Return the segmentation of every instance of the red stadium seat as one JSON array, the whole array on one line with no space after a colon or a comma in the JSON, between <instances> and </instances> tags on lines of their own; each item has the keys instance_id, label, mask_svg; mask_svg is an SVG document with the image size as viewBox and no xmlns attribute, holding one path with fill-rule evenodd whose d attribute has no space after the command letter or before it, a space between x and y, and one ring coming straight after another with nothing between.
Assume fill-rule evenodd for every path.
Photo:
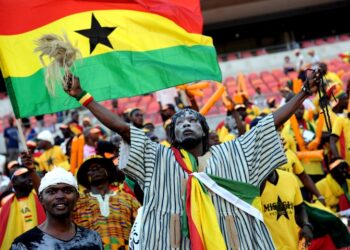
<instances>
[{"instance_id":1,"label":"red stadium seat","mask_svg":"<svg viewBox=\"0 0 350 250\"><path fill-rule=\"evenodd\" d=\"M248 80L252 81L252 80L260 78L259 77L257 73L250 73L250 75L249 73L247 77L248 79Z\"/></svg>"},{"instance_id":2,"label":"red stadium seat","mask_svg":"<svg viewBox=\"0 0 350 250\"><path fill-rule=\"evenodd\" d=\"M315 40L315 45L317 45L317 46L326 44L327 43L323 40L325 39L320 38Z\"/></svg>"},{"instance_id":3,"label":"red stadium seat","mask_svg":"<svg viewBox=\"0 0 350 250\"><path fill-rule=\"evenodd\" d=\"M152 100L153 99L153 95L147 95L145 96L141 96L140 100L139 100L137 105L140 107L144 107L148 105Z\"/></svg>"},{"instance_id":4,"label":"red stadium seat","mask_svg":"<svg viewBox=\"0 0 350 250\"><path fill-rule=\"evenodd\" d=\"M235 83L235 78L231 76L230 76L226 78L225 79L223 82L224 85L228 87L231 86L235 86L236 82Z\"/></svg>"},{"instance_id":5,"label":"red stadium seat","mask_svg":"<svg viewBox=\"0 0 350 250\"><path fill-rule=\"evenodd\" d=\"M274 74L274 77L278 79L278 78L285 77L285 76L284 72L280 69L275 69L271 72L273 76Z\"/></svg>"},{"instance_id":6,"label":"red stadium seat","mask_svg":"<svg viewBox=\"0 0 350 250\"><path fill-rule=\"evenodd\" d=\"M267 52L265 48L261 49L260 49L256 51L256 55L259 56L268 54L267 53Z\"/></svg>"},{"instance_id":7,"label":"red stadium seat","mask_svg":"<svg viewBox=\"0 0 350 250\"><path fill-rule=\"evenodd\" d=\"M290 72L289 71L288 76L292 79L290 80L297 79L298 75L298 73L296 72Z\"/></svg>"},{"instance_id":8,"label":"red stadium seat","mask_svg":"<svg viewBox=\"0 0 350 250\"><path fill-rule=\"evenodd\" d=\"M340 35L339 38L340 41L346 41L350 40L350 36L346 34L342 34L344 35Z\"/></svg>"},{"instance_id":9,"label":"red stadium seat","mask_svg":"<svg viewBox=\"0 0 350 250\"><path fill-rule=\"evenodd\" d=\"M251 82L251 83L254 88L261 85L264 85L264 82L259 78L255 79L254 78Z\"/></svg>"},{"instance_id":10,"label":"red stadium seat","mask_svg":"<svg viewBox=\"0 0 350 250\"><path fill-rule=\"evenodd\" d=\"M326 40L327 43L335 43L337 41L336 37L332 36L331 37L327 37Z\"/></svg>"},{"instance_id":11,"label":"red stadium seat","mask_svg":"<svg viewBox=\"0 0 350 250\"><path fill-rule=\"evenodd\" d=\"M249 51L244 51L242 52L241 53L241 58L248 58L253 57L253 54Z\"/></svg>"},{"instance_id":12,"label":"red stadium seat","mask_svg":"<svg viewBox=\"0 0 350 250\"><path fill-rule=\"evenodd\" d=\"M227 54L227 60L229 61L238 59L235 53L231 53Z\"/></svg>"},{"instance_id":13,"label":"red stadium seat","mask_svg":"<svg viewBox=\"0 0 350 250\"><path fill-rule=\"evenodd\" d=\"M155 101L150 102L146 107L146 110L144 110L148 113L155 113L159 112L160 106L159 108L159 103Z\"/></svg>"},{"instance_id":14,"label":"red stadium seat","mask_svg":"<svg viewBox=\"0 0 350 250\"><path fill-rule=\"evenodd\" d=\"M314 42L312 41L304 41L301 43L301 47L303 48L307 48L310 47L315 46Z\"/></svg>"}]
</instances>

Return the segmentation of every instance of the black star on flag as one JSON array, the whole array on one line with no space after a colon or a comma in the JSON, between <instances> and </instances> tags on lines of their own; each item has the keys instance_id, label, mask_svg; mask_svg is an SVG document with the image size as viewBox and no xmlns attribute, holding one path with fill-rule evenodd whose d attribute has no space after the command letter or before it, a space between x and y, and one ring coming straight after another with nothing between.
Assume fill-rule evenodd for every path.
<instances>
[{"instance_id":1,"label":"black star on flag","mask_svg":"<svg viewBox=\"0 0 350 250\"><path fill-rule=\"evenodd\" d=\"M87 29L75 31L76 32L88 38L89 38L90 48L90 54L91 54L99 43L104 45L112 49L113 49L113 47L108 38L108 36L118 27L102 27L95 17L92 13L91 28Z\"/></svg>"},{"instance_id":2,"label":"black star on flag","mask_svg":"<svg viewBox=\"0 0 350 250\"><path fill-rule=\"evenodd\" d=\"M52 157L49 157L47 160L47 165L49 166L53 166L54 165L54 161Z\"/></svg>"},{"instance_id":3,"label":"black star on flag","mask_svg":"<svg viewBox=\"0 0 350 250\"><path fill-rule=\"evenodd\" d=\"M282 216L284 216L289 220L287 209L287 205L286 207L285 205L282 201L280 197L278 195L277 206L277 220Z\"/></svg>"}]
</instances>

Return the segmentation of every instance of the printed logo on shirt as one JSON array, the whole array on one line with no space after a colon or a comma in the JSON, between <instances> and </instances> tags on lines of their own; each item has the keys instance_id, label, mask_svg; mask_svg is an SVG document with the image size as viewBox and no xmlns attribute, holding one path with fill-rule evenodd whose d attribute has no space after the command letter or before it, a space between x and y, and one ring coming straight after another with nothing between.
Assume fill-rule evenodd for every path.
<instances>
[{"instance_id":1,"label":"printed logo on shirt","mask_svg":"<svg viewBox=\"0 0 350 250\"><path fill-rule=\"evenodd\" d=\"M280 217L284 216L287 219L289 220L289 214L290 216L293 212L294 206L292 202L288 201L282 201L280 197L278 195L277 200L277 202L263 204L263 207L264 213L268 214L271 216L275 215L277 221Z\"/></svg>"},{"instance_id":2,"label":"printed logo on shirt","mask_svg":"<svg viewBox=\"0 0 350 250\"><path fill-rule=\"evenodd\" d=\"M32 219L31 209L30 211L29 207L24 207L20 210L24 217L24 221L26 222L30 222L34 219Z\"/></svg>"}]
</instances>

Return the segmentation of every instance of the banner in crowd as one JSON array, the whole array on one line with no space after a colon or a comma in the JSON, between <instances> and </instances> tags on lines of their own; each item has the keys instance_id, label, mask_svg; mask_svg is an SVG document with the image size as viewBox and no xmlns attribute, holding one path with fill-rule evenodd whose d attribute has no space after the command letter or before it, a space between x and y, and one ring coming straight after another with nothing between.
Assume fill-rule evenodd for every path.
<instances>
[{"instance_id":1,"label":"banner in crowd","mask_svg":"<svg viewBox=\"0 0 350 250\"><path fill-rule=\"evenodd\" d=\"M221 81L221 73L217 63L216 52L211 38L202 35L202 18L199 0L128 0L122 1L100 0L64 0L60 1L44 0L33 0L29 1L19 0L0 0L0 66L16 117L25 117L50 113L75 108L80 105L77 101L68 97L61 87L56 87L56 96L50 96L45 86L44 75L44 69L40 62L38 53L34 53L35 41L45 34L67 35L72 44L80 50L82 58L76 61L72 69L73 73L79 77L84 88L92 94L97 101L138 95L198 80L210 80Z\"/></svg>"}]
</instances>

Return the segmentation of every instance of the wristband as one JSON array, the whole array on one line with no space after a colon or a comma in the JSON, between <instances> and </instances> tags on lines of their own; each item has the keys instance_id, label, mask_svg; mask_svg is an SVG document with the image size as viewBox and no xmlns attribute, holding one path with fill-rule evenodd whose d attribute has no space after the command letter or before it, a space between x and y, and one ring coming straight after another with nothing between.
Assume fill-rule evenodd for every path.
<instances>
[{"instance_id":1,"label":"wristband","mask_svg":"<svg viewBox=\"0 0 350 250\"><path fill-rule=\"evenodd\" d=\"M77 100L82 104L80 105L86 106L94 100L90 93L87 93L86 91L82 91L85 92L84 95L83 95L78 99L77 97Z\"/></svg>"},{"instance_id":2,"label":"wristband","mask_svg":"<svg viewBox=\"0 0 350 250\"><path fill-rule=\"evenodd\" d=\"M79 95L74 98L78 101L86 94L88 93L84 90L82 90L82 91Z\"/></svg>"}]
</instances>

